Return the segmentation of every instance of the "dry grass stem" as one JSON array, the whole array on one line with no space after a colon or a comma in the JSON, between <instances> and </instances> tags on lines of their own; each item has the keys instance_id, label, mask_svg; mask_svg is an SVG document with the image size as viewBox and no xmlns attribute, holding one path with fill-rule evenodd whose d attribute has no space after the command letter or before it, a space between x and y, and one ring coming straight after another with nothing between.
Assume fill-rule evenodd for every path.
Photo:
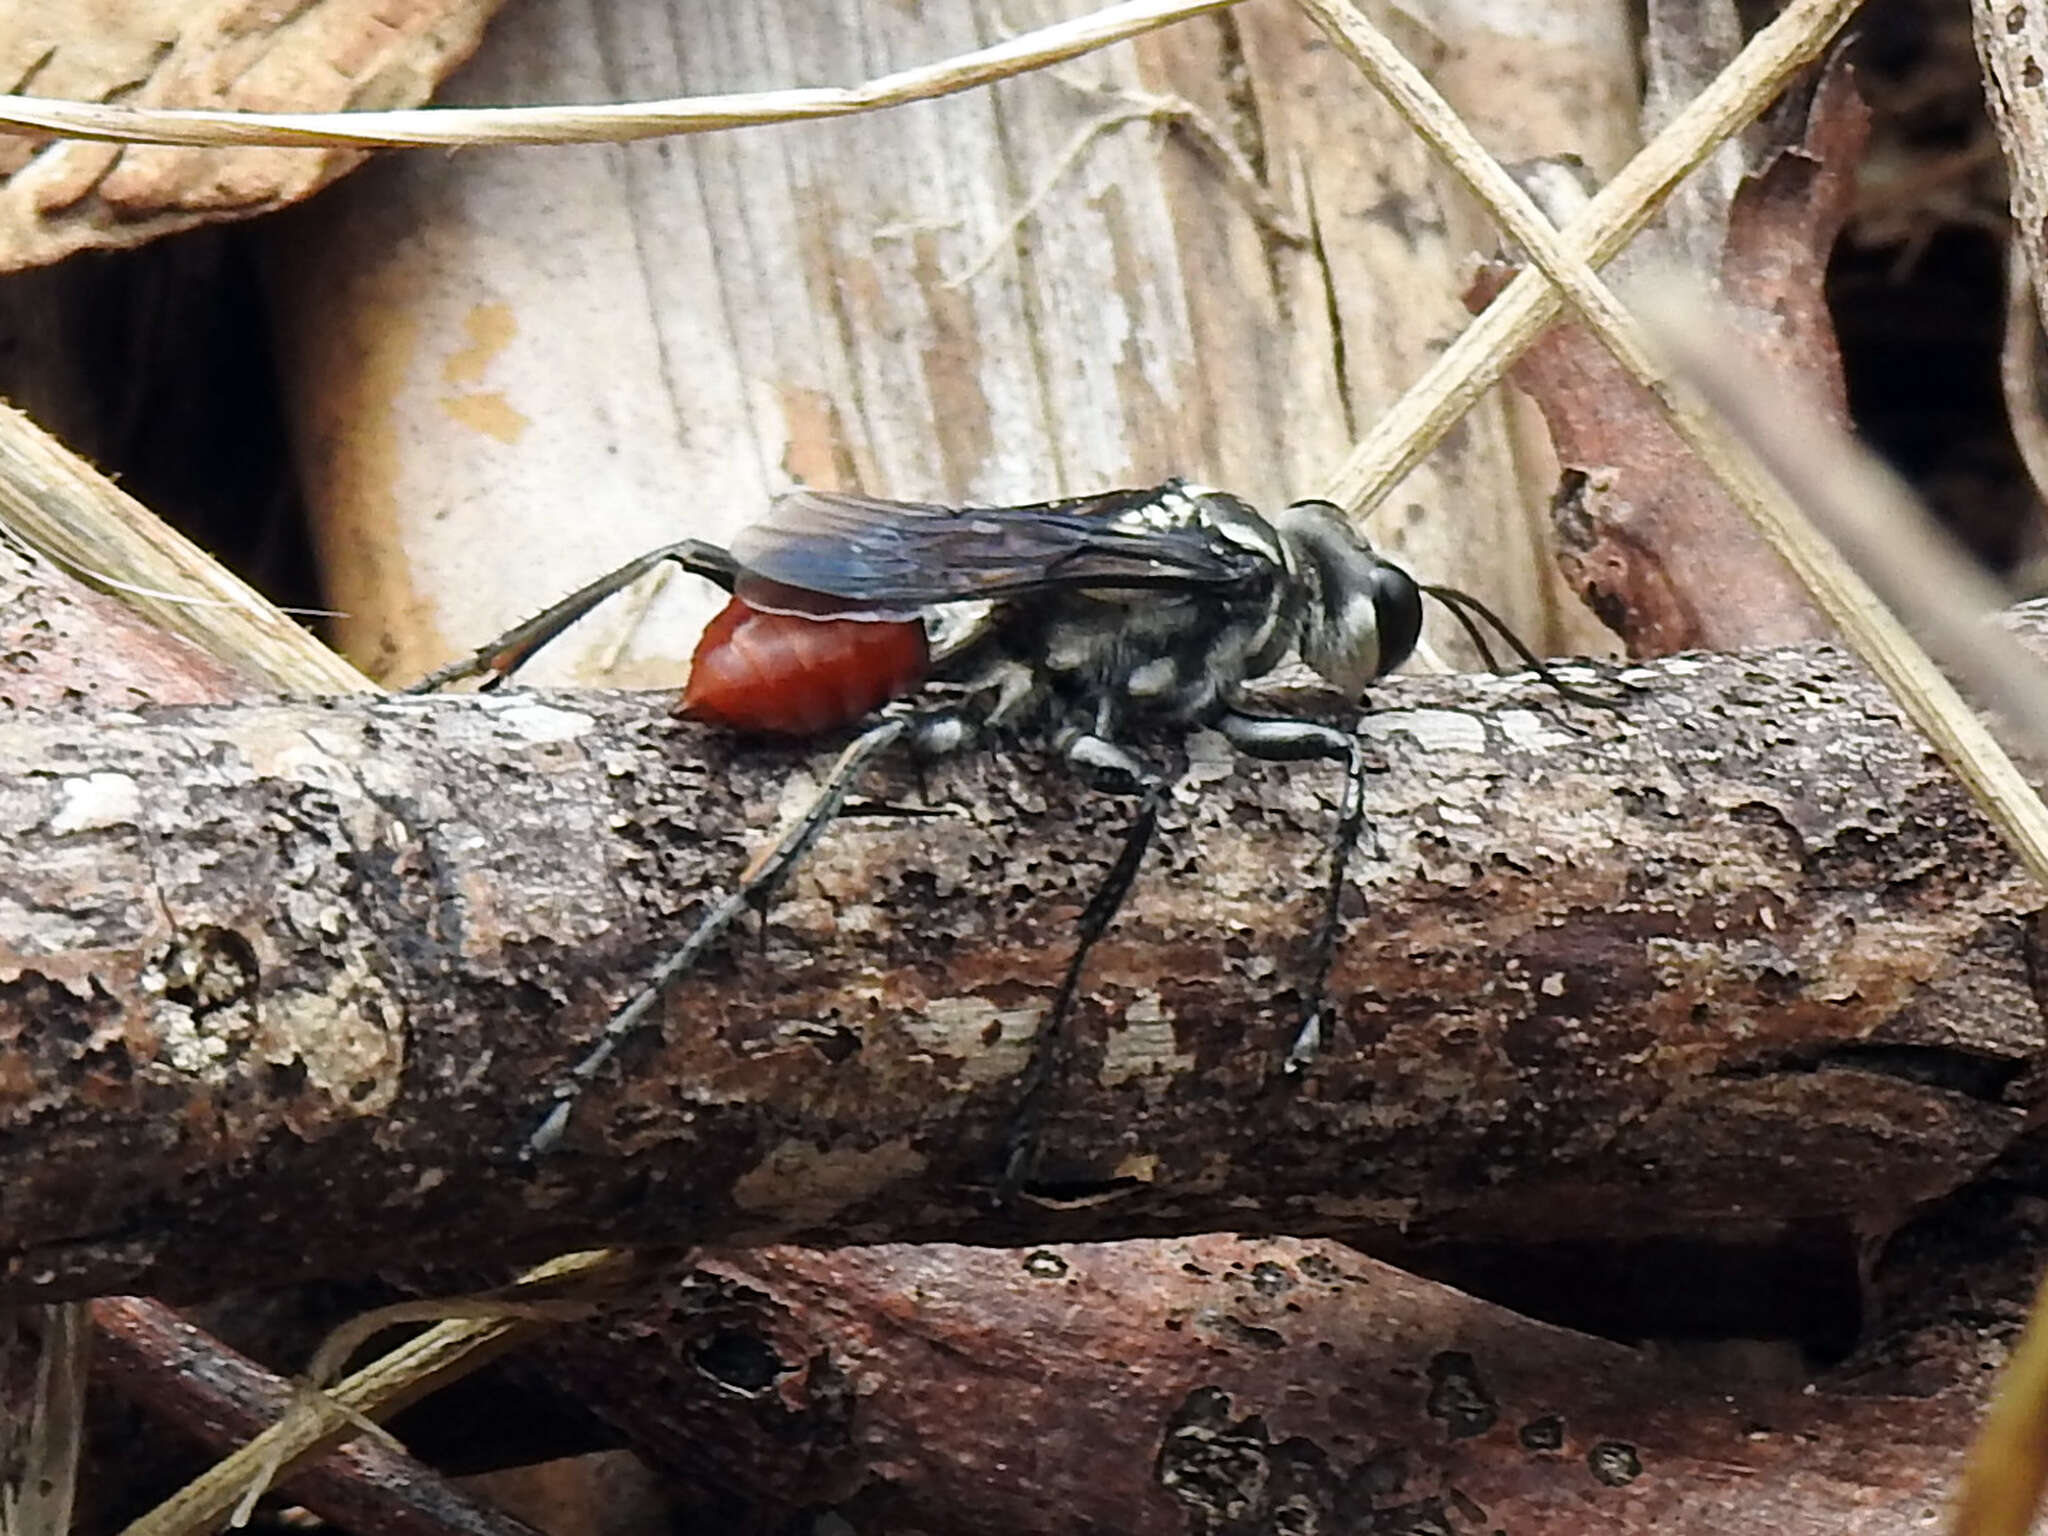
<instances>
[{"instance_id":1,"label":"dry grass stem","mask_svg":"<svg viewBox=\"0 0 2048 1536\"><path fill-rule=\"evenodd\" d=\"M1830 43L1856 9L1856 0L1794 0L1559 235L1407 61L1345 0L1298 1L1496 215L1533 261L1377 424L1324 489L1353 510L1372 507L1406 476L1565 306L1573 304L1750 516L1968 785L2036 878L2048 885L2048 812L1981 722L1864 581L1799 511L1805 505L1956 668L2048 750L2048 692L1982 619L1996 599L1923 524L1909 493L1850 442L1786 399L1710 332L1697 305L1659 308L1660 331L1727 422L1662 373L1639 325L1594 274L1644 226L1680 181L1755 116ZM981 49L849 87L818 87L609 105L310 114L155 109L0 96L0 128L97 140L191 146L404 147L613 142L851 115L944 96L1051 66L1163 26L1227 8L1234 0L1130 0ZM158 622L296 692L353 691L371 684L20 415L0 407L0 524L70 568L96 574ZM512 1297L442 1321L325 1392L305 1391L279 1422L128 1528L126 1536L190 1536L213 1529L293 1467L544 1328L550 1310ZM1177 120L1243 197L1263 194L1227 144L1181 104L1146 97L1083 128L1001 235L1006 242L1100 133L1141 118ZM2038 1310L1986 1432L1986 1446L2039 1442L2048 1398L2048 1331ZM563 1256L530 1272L529 1282L596 1276L625 1262L614 1250ZM2023 1528L2039 1479L2023 1493L2005 1490L2000 1518L1958 1528L1985 1534ZM1281 238L1299 239L1277 203L1249 204ZM345 1354L366 1329L398 1319L384 1312L337 1339L329 1353ZM1000 242L958 278L969 281Z\"/></svg>"},{"instance_id":2,"label":"dry grass stem","mask_svg":"<svg viewBox=\"0 0 2048 1536\"><path fill-rule=\"evenodd\" d=\"M2048 1279L2036 1292L2027 1322L2001 1374L1999 1385L1967 1459L1950 1526L1954 1536L2026 1536L2032 1528L2048 1473L2043 1447L2048 1445Z\"/></svg>"},{"instance_id":3,"label":"dry grass stem","mask_svg":"<svg viewBox=\"0 0 2048 1536\"><path fill-rule=\"evenodd\" d=\"M259 1492L298 1463L360 1433L360 1419L383 1417L476 1369L547 1325L522 1316L443 1322L394 1349L322 1394L308 1391L283 1418L125 1529L123 1536L202 1536L215 1530L247 1501L252 1486ZM574 1277L593 1281L629 1261L613 1249L563 1255L530 1271L519 1284L544 1285Z\"/></svg>"},{"instance_id":4,"label":"dry grass stem","mask_svg":"<svg viewBox=\"0 0 2048 1536\"><path fill-rule=\"evenodd\" d=\"M347 662L17 410L0 403L0 534L11 534L64 569L110 591L159 626L189 639L237 670L263 677L290 691L309 694L355 693L374 686Z\"/></svg>"},{"instance_id":5,"label":"dry grass stem","mask_svg":"<svg viewBox=\"0 0 2048 1536\"><path fill-rule=\"evenodd\" d=\"M1257 224L1271 237L1291 246L1308 246L1310 234L1260 180L1247 158L1198 107L1180 96L1118 91L1119 104L1077 130L1030 193L958 271L945 279L947 287L966 287L988 270L1099 138L1129 124L1143 122L1181 132L1188 146L1222 179Z\"/></svg>"},{"instance_id":6,"label":"dry grass stem","mask_svg":"<svg viewBox=\"0 0 2048 1536\"><path fill-rule=\"evenodd\" d=\"M314 1389L325 1390L351 1358L378 1333L409 1324L496 1320L558 1323L581 1320L591 1315L591 1303L567 1298L548 1300L521 1299L517 1284L503 1292L399 1302L360 1313L338 1326L324 1339L305 1369L305 1379Z\"/></svg>"},{"instance_id":7,"label":"dry grass stem","mask_svg":"<svg viewBox=\"0 0 2048 1536\"><path fill-rule=\"evenodd\" d=\"M2005 604L2005 594L1942 533L1908 487L1783 382L1761 373L1697 298L1662 295L1648 307L1664 344L1777 483L1820 527L1808 534L1840 566L1853 565L1866 602L1891 604L1959 676L2005 717L2030 751L2048 757L2048 678L2037 658L1986 621ZM2048 811L1972 710L1909 638L1910 658L1897 657L1891 634L1880 631L1870 663L1959 772L2036 877L2048 885ZM1919 668L1930 671L1938 686L1919 689ZM1890 674L1908 666L1909 692ZM1827 604L1829 592L1816 586L1815 597Z\"/></svg>"},{"instance_id":8,"label":"dry grass stem","mask_svg":"<svg viewBox=\"0 0 2048 1536\"><path fill-rule=\"evenodd\" d=\"M1579 256L1567 249L1525 192L1499 167L1413 66L1346 0L1300 0L1301 4L1522 245L1544 277L1564 292L1630 375L1656 398L1672 426L1708 467L1964 781L2037 879L2048 885L2048 810L1962 697L1855 570L1849 567L1779 485L1760 472L1750 452L1718 420L1663 375L1638 324ZM1943 634L1961 653L1971 621L1951 615ZM1957 597L1978 618L1999 606L1994 597L1970 603L1970 588L1958 586ZM1747 369L1752 404L1762 394L1752 366ZM1704 368L1704 350L1695 345L1689 360ZM1787 452L1787 466L1809 462ZM1917 549L1915 560L1931 558L1927 549ZM1779 418L1796 408L1778 404ZM1889 499L1912 503L1899 491Z\"/></svg>"},{"instance_id":9,"label":"dry grass stem","mask_svg":"<svg viewBox=\"0 0 2048 1536\"><path fill-rule=\"evenodd\" d=\"M1129 0L1098 11L1026 33L985 48L848 87L799 87L772 91L615 104L500 108L437 108L351 113L270 113L129 107L18 96L0 96L0 128L49 133L71 138L201 147L243 146L384 148L618 142L767 124L841 117L941 97L1051 66L1175 22L1226 8L1236 0Z\"/></svg>"},{"instance_id":10,"label":"dry grass stem","mask_svg":"<svg viewBox=\"0 0 2048 1536\"><path fill-rule=\"evenodd\" d=\"M1858 0L1794 0L1772 23L1757 34L1732 65L1690 103L1601 190L1560 239L1563 248L1596 267L1613 258L1646 223L1672 189L1725 139L1745 126L1777 96L1796 72L1821 55L1855 10ZM1423 458L1563 308L1564 299L1539 270L1519 274L1375 425L1320 493L1356 512L1376 506Z\"/></svg>"}]
</instances>

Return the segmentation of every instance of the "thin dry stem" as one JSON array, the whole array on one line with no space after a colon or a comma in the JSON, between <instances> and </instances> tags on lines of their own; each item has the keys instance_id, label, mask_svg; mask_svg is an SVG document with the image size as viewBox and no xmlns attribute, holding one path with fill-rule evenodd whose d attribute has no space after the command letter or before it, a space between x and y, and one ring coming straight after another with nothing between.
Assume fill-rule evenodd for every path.
<instances>
[{"instance_id":1,"label":"thin dry stem","mask_svg":"<svg viewBox=\"0 0 2048 1536\"><path fill-rule=\"evenodd\" d=\"M1791 546L1778 546L1804 579L1807 560L1826 560L1825 584L1809 583L1830 614L1844 591L1883 614L1875 633L1843 626L1913 719L1930 735L2038 879L2048 883L2048 860L2040 855L2048 812L1975 714L1880 602L1880 592L2024 739L2029 750L2048 755L2048 688L2036 657L1985 622L2005 602L2002 592L1955 547L1903 482L1779 381L1762 374L1728 339L1734 329L1714 324L1703 301L1685 293L1660 298L1649 307L1664 343L1774 479L1772 501L1805 507L1822 528L1801 519ZM1777 528L1759 524L1775 544ZM1921 689L1922 670L1936 685Z\"/></svg>"},{"instance_id":2,"label":"thin dry stem","mask_svg":"<svg viewBox=\"0 0 2048 1536\"><path fill-rule=\"evenodd\" d=\"M1751 122L1804 66L1820 56L1856 9L1857 0L1792 0L1783 13L1755 36L1734 63L1684 109L1597 194L1561 238L1562 247L1596 267L1612 259L1649 220L1677 183L1707 158L1719 143ZM1565 300L1540 271L1525 271L1512 282L1387 412L1325 485L1321 495L1357 513L1373 508L1420 462L1563 309Z\"/></svg>"},{"instance_id":3,"label":"thin dry stem","mask_svg":"<svg viewBox=\"0 0 2048 1536\"><path fill-rule=\"evenodd\" d=\"M1651 392L1672 426L1712 472L1955 770L2037 879L2048 885L2048 811L1998 743L1916 641L1719 419L1663 374L1640 327L1582 259L1566 247L1526 193L1498 166L1414 67L1346 0L1299 0L1303 6L1525 249L1544 277L1556 284L1635 381ZM1997 603L1985 600L1976 611L1988 614Z\"/></svg>"},{"instance_id":4,"label":"thin dry stem","mask_svg":"<svg viewBox=\"0 0 2048 1536\"><path fill-rule=\"evenodd\" d=\"M146 618L192 641L237 670L255 673L292 692L328 694L364 691L374 686L338 655L17 410L0 403L0 534L10 533L66 570L107 588Z\"/></svg>"},{"instance_id":5,"label":"thin dry stem","mask_svg":"<svg viewBox=\"0 0 2048 1536\"><path fill-rule=\"evenodd\" d=\"M0 95L0 126L94 140L206 147L262 145L282 147L464 147L484 145L619 142L749 126L840 117L941 97L1047 67L1176 22L1226 8L1236 0L1128 0L1096 12L1032 31L979 50L847 87L801 87L762 92L613 104L502 108L436 108L350 113L270 113L130 107Z\"/></svg>"},{"instance_id":6,"label":"thin dry stem","mask_svg":"<svg viewBox=\"0 0 2048 1536\"><path fill-rule=\"evenodd\" d=\"M319 1346L304 1372L305 1381L317 1390L325 1389L350 1359L377 1333L408 1324L497 1319L554 1323L583 1320L592 1310L589 1302L565 1299L543 1301L520 1299L516 1284L510 1291L399 1302L357 1314L333 1329Z\"/></svg>"},{"instance_id":7,"label":"thin dry stem","mask_svg":"<svg viewBox=\"0 0 2048 1536\"><path fill-rule=\"evenodd\" d=\"M2027 1324L2006 1365L1998 1389L1967 1460L1951 1521L1952 1536L2026 1536L2033 1526L2048 1471L2042 1448L2048 1437L2048 1279L2036 1291Z\"/></svg>"},{"instance_id":8,"label":"thin dry stem","mask_svg":"<svg viewBox=\"0 0 2048 1536\"><path fill-rule=\"evenodd\" d=\"M1071 173L1097 138L1136 121L1149 123L1180 131L1191 149L1220 176L1256 223L1272 237L1295 247L1309 244L1309 234L1258 177L1248 160L1195 104L1177 95L1117 91L1118 105L1078 129L1028 196L958 272L946 278L947 287L965 287L982 275L1044 204L1061 181Z\"/></svg>"},{"instance_id":9,"label":"thin dry stem","mask_svg":"<svg viewBox=\"0 0 2048 1536\"><path fill-rule=\"evenodd\" d=\"M302 1460L332 1448L360 1432L358 1417L381 1417L478 1368L547 1324L518 1316L444 1322L399 1346L326 1392L304 1394L282 1419L126 1528L122 1536L201 1536L214 1530L244 1502L253 1484L268 1485ZM520 1284L542 1284L576 1276L591 1280L627 1262L616 1250L602 1250L561 1256L528 1272Z\"/></svg>"}]
</instances>

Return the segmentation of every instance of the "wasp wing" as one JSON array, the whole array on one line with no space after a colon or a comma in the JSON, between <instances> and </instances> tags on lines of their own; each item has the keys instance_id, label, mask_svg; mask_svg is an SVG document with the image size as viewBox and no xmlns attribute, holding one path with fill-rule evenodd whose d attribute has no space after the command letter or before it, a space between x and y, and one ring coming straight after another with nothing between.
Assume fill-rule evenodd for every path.
<instances>
[{"instance_id":1,"label":"wasp wing","mask_svg":"<svg viewBox=\"0 0 2048 1536\"><path fill-rule=\"evenodd\" d=\"M1024 506L955 509L941 504L893 501L846 493L799 489L777 496L764 520L741 531L730 547L741 568L736 594L757 607L802 609L789 589L841 599L872 617L907 615L930 605L980 599L1012 598L1057 587L1210 587L1236 584L1258 573L1264 564L1255 553L1210 536L1191 521L1176 525L1169 514L1174 496L1189 498L1177 483Z\"/></svg>"}]
</instances>

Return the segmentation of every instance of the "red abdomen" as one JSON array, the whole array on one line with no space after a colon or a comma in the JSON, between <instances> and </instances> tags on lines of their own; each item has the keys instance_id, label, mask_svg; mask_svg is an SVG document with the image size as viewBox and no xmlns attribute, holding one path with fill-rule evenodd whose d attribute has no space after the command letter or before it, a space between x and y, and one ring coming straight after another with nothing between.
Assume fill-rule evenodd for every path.
<instances>
[{"instance_id":1,"label":"red abdomen","mask_svg":"<svg viewBox=\"0 0 2048 1536\"><path fill-rule=\"evenodd\" d=\"M677 713L752 734L810 735L857 720L887 701L911 691L923 680L929 664L926 631L922 621L866 621L764 612L734 597L708 626L698 644Z\"/></svg>"}]
</instances>

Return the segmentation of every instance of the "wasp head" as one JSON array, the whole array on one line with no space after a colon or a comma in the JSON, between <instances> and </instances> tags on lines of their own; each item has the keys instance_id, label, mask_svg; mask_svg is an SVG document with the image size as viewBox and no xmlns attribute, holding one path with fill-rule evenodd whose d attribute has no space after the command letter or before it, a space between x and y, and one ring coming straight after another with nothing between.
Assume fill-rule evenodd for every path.
<instances>
[{"instance_id":1,"label":"wasp head","mask_svg":"<svg viewBox=\"0 0 2048 1536\"><path fill-rule=\"evenodd\" d=\"M1303 601L1298 646L1304 662L1349 698L1357 699L1371 682L1391 671L1408 658L1421 634L1421 589L1407 573L1376 554L1333 503L1306 500L1285 508L1274 524L1293 565Z\"/></svg>"}]
</instances>

